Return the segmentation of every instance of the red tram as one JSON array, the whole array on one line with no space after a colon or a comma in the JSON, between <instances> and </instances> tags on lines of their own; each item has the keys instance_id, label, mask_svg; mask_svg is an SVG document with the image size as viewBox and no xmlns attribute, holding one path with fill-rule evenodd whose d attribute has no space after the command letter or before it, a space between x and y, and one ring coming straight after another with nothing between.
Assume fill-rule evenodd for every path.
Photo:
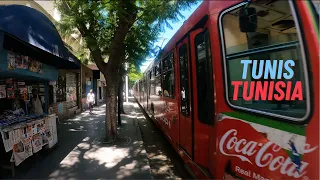
<instances>
[{"instance_id":1,"label":"red tram","mask_svg":"<svg viewBox=\"0 0 320 180\"><path fill-rule=\"evenodd\" d=\"M256 179L260 180L267 179L319 179L319 47L319 11L314 1L259 0L251 2L250 1L204 1L177 32L164 48L156 60L146 69L143 79L137 81L133 87L134 96L138 102L161 129L174 148L183 159L187 166L197 178L212 178L216 179L231 178ZM302 81L303 100L289 101L280 101L244 100L243 93L239 93L238 99L234 100L232 81L242 81L243 67L241 63L242 59L253 60L291 60L295 61L294 76L289 80L293 82ZM258 81L250 76L246 76L246 81ZM252 66L248 66L248 74L253 73ZM246 92L240 86L239 92Z\"/></svg>"}]
</instances>

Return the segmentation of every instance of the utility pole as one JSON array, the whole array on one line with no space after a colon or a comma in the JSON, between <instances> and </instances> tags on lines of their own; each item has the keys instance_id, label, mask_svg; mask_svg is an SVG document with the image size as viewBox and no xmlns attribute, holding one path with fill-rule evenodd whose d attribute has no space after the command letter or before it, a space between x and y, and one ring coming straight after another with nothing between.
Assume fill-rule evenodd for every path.
<instances>
[{"instance_id":1,"label":"utility pole","mask_svg":"<svg viewBox=\"0 0 320 180\"><path fill-rule=\"evenodd\" d=\"M126 85L126 94L125 92L126 96L126 101L128 104L128 75L126 72L126 83L125 81ZM128 67L128 63L125 63L125 69L127 72Z\"/></svg>"}]
</instances>

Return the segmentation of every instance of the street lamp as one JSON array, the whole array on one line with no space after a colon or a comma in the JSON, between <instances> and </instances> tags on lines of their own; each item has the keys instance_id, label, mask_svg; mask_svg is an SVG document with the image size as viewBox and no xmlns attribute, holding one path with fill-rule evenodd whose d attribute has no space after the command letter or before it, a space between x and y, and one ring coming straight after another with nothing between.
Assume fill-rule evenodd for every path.
<instances>
[{"instance_id":1,"label":"street lamp","mask_svg":"<svg viewBox=\"0 0 320 180\"><path fill-rule=\"evenodd\" d=\"M126 101L128 104L128 75L126 72L126 94L125 92L126 96ZM128 63L125 63L125 69L127 72L128 67Z\"/></svg>"}]
</instances>

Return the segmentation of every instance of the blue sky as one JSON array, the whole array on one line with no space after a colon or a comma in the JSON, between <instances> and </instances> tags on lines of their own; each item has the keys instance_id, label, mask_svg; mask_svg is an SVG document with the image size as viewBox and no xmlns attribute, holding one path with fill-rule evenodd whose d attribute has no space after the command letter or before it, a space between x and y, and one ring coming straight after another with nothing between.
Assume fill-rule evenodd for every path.
<instances>
[{"instance_id":1,"label":"blue sky","mask_svg":"<svg viewBox=\"0 0 320 180\"><path fill-rule=\"evenodd\" d=\"M191 14L195 11L197 7L201 4L202 0L196 4L192 6L191 7L191 8L180 12L184 16L183 20L181 17L179 22L173 23L171 22L170 24L172 28L173 29L171 29L167 27L165 28L164 32L161 33L158 40L155 44L156 45L161 46L161 45L163 41L162 49L172 37L178 30L183 24L183 22L189 18ZM154 59L148 59L140 68L140 69L143 73L144 71L152 61Z\"/></svg>"}]
</instances>

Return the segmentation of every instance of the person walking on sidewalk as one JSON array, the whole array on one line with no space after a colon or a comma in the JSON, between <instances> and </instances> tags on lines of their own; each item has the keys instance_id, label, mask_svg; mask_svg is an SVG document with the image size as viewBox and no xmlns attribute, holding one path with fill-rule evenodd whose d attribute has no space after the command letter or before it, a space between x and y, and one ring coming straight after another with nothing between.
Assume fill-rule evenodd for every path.
<instances>
[{"instance_id":1,"label":"person walking on sidewalk","mask_svg":"<svg viewBox=\"0 0 320 180\"><path fill-rule=\"evenodd\" d=\"M92 90L93 89L91 89L87 96L87 103L89 107L90 111L91 114L92 112L93 106L95 103L95 96Z\"/></svg>"},{"instance_id":2,"label":"person walking on sidewalk","mask_svg":"<svg viewBox=\"0 0 320 180\"><path fill-rule=\"evenodd\" d=\"M31 100L31 103L32 107L31 112L38 115L43 115L42 101L40 100L37 89L32 89L32 92L33 96Z\"/></svg>"}]
</instances>

